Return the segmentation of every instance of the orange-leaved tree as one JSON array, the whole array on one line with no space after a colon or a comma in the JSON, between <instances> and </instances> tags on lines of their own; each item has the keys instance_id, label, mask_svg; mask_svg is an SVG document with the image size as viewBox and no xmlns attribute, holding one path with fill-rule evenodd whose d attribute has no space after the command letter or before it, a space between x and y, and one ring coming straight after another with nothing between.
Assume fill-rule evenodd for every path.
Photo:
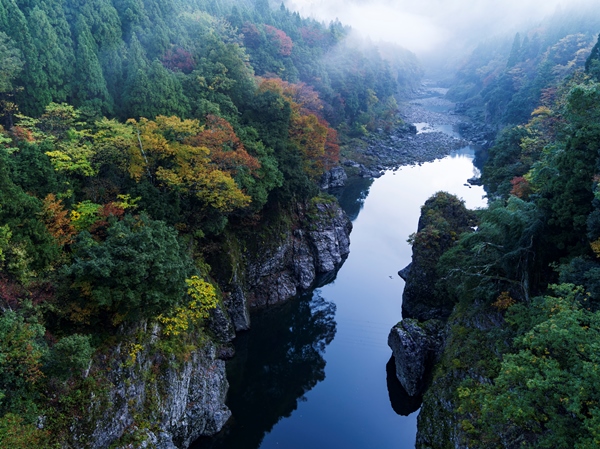
<instances>
[{"instance_id":1,"label":"orange-leaved tree","mask_svg":"<svg viewBox=\"0 0 600 449\"><path fill-rule=\"evenodd\" d=\"M290 140L300 151L302 158L304 171L312 178L316 178L337 163L339 159L339 146L337 142L337 132L331 128L325 119L321 116L322 104L317 93L309 86L303 83L292 84L277 78L259 79L259 91L270 91L280 94L289 104L292 112L290 120L289 133Z\"/></svg>"},{"instance_id":2,"label":"orange-leaved tree","mask_svg":"<svg viewBox=\"0 0 600 449\"><path fill-rule=\"evenodd\" d=\"M155 121L142 118L138 121L131 119L127 121L136 139L130 147L130 157L129 172L132 178L138 181L147 176L151 182L188 195L193 195L205 204L223 213L228 213L236 209L246 207L250 202L250 197L241 190L230 173L220 168L218 163L212 161L210 150L203 146L193 146L188 141L202 132L203 128L197 120L182 120L177 117L158 116Z\"/></svg>"},{"instance_id":3,"label":"orange-leaved tree","mask_svg":"<svg viewBox=\"0 0 600 449\"><path fill-rule=\"evenodd\" d=\"M196 147L203 147L209 150L209 155L211 162L219 169L228 172L234 177L240 170L245 169L253 173L261 167L260 162L254 157L247 152L243 144L228 121L220 117L213 115L207 115L204 129L196 135L187 139L187 143Z\"/></svg>"}]
</instances>

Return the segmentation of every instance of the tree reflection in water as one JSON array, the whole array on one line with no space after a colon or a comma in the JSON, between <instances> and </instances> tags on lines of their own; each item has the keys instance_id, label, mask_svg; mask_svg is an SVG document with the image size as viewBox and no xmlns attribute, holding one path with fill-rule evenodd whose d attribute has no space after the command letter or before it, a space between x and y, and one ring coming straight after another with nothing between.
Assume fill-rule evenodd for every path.
<instances>
[{"instance_id":1,"label":"tree reflection in water","mask_svg":"<svg viewBox=\"0 0 600 449\"><path fill-rule=\"evenodd\" d=\"M333 340L336 331L335 314L335 305L321 297L319 289L280 306L259 312L252 317L252 330L239 335L236 340L236 355L228 364L227 370L230 387L227 404L234 415L222 432L213 438L203 438L192 445L192 449L215 449L219 448L254 449L259 447L264 437L282 417L288 417L297 407L298 401L304 400L304 394L325 378L325 362L323 354L327 345Z\"/></svg>"}]
</instances>

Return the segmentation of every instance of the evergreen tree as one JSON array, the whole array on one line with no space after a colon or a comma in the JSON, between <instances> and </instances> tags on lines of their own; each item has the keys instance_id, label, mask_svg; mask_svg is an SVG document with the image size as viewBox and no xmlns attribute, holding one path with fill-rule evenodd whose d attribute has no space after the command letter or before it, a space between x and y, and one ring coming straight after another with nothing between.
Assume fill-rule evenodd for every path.
<instances>
[{"instance_id":1,"label":"evergreen tree","mask_svg":"<svg viewBox=\"0 0 600 449\"><path fill-rule=\"evenodd\" d=\"M32 11L29 18L33 42L38 52L41 68L47 76L49 93L53 101L62 102L66 100L70 92L70 68L71 62L65 53L65 49L59 39L46 14L42 9L35 7Z\"/></svg>"},{"instance_id":2,"label":"evergreen tree","mask_svg":"<svg viewBox=\"0 0 600 449\"><path fill-rule=\"evenodd\" d=\"M508 70L513 67L520 61L521 51L521 45L520 34L516 32L513 42L510 54L506 66Z\"/></svg>"},{"instance_id":3,"label":"evergreen tree","mask_svg":"<svg viewBox=\"0 0 600 449\"><path fill-rule=\"evenodd\" d=\"M590 55L586 61L585 66L585 70L597 79L600 79L600 34L598 39L592 50Z\"/></svg>"},{"instance_id":4,"label":"evergreen tree","mask_svg":"<svg viewBox=\"0 0 600 449\"><path fill-rule=\"evenodd\" d=\"M44 71L39 59L39 55L31 37L29 26L25 16L16 4L14 0L1 0L6 12L6 27L3 31L14 40L17 47L21 52L23 56L23 60L27 69L22 71L15 84L24 87L16 94L16 102L19 104L21 111L28 115L40 115L44 108L51 100L51 94L48 88L48 82L47 75Z\"/></svg>"},{"instance_id":5,"label":"evergreen tree","mask_svg":"<svg viewBox=\"0 0 600 449\"><path fill-rule=\"evenodd\" d=\"M96 52L96 46L87 23L81 18L76 27L76 39L77 43L76 56L76 69L77 77L74 87L74 98L77 106L81 108L89 108L93 113L106 114L112 111L112 103L107 89L106 84Z\"/></svg>"}]
</instances>

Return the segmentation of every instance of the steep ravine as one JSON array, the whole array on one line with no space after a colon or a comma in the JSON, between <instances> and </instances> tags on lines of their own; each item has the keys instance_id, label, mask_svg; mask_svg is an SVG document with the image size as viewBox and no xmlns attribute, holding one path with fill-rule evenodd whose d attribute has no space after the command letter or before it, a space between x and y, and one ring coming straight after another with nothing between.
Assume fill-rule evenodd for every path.
<instances>
[{"instance_id":1,"label":"steep ravine","mask_svg":"<svg viewBox=\"0 0 600 449\"><path fill-rule=\"evenodd\" d=\"M159 326L143 323L121 330L120 343L105 349L94 360L88 371L90 378L101 379L101 384L87 400L87 412L71 429L70 443L72 447L94 449L152 447L160 449L184 449L201 436L210 436L220 431L232 414L224 403L228 388L224 359L233 356L229 342L235 337L235 332L250 328L250 309L284 302L336 272L349 252L349 236L352 225L333 197L315 198L306 204L298 204L293 213L278 213L276 226L271 222L260 223L245 234L228 233L221 243L219 253L212 258L214 277L222 291L223 305L214 311L208 326L209 335L191 335L190 342L175 342L178 347L165 349L169 343Z\"/></svg>"}]
</instances>

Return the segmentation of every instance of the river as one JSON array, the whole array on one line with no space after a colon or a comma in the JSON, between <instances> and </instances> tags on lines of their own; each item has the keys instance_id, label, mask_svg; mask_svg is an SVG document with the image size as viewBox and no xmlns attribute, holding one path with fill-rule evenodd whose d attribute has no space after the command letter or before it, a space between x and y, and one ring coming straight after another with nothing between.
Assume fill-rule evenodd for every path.
<instances>
[{"instance_id":1,"label":"river","mask_svg":"<svg viewBox=\"0 0 600 449\"><path fill-rule=\"evenodd\" d=\"M395 377L386 375L386 366L392 354L386 342L389 331L401 318L401 299L404 282L396 273L411 261L411 249L406 240L416 230L421 206L434 192L444 190L463 198L469 208L485 207L482 187L464 185L474 174L474 151L467 147L439 160L388 172L376 180L357 179L348 184L340 198L340 203L353 221L350 254L333 282L280 306L254 314L251 331L239 335L236 341L236 355L227 367L231 385L228 403L234 417L217 437L196 442L193 449L269 449L274 448L297 449L410 449L415 445L418 402L404 396ZM431 132L431 127L419 123L419 132ZM433 127L454 134L452 128Z\"/></svg>"}]
</instances>

